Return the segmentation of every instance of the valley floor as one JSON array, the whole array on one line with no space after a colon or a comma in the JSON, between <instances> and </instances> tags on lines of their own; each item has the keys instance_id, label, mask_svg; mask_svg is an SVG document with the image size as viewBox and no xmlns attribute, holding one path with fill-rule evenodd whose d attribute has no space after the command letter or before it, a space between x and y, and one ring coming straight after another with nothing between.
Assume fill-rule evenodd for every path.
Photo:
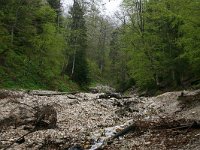
<instances>
[{"instance_id":1,"label":"valley floor","mask_svg":"<svg viewBox=\"0 0 200 150\"><path fill-rule=\"evenodd\" d=\"M200 131L199 126L200 122L200 102L199 91L184 91L184 95L182 92L171 92L165 93L156 97L138 97L135 93L129 97L115 98L116 97L107 98L102 98L102 93L90 93L56 94L56 92L44 91L33 91L29 92L19 91L7 91L1 90L0 95L0 148L5 149L15 149L19 150L28 149L32 150L41 149L56 150L65 149L74 150L89 149L93 150L99 148L107 150L111 149L122 150L138 149L139 150L163 150L167 149L180 150L184 150L188 149L196 150L200 149ZM27 129L30 125L26 123L30 118L34 118L34 108L44 106L46 105L53 106L57 112L57 127L53 129L44 129L33 132L24 137L24 141L22 142L14 143L17 139L27 133ZM112 139L115 134L121 132L125 128L133 123L136 127L134 131L129 131L123 136ZM180 95L184 97L182 101ZM187 97L185 102L185 97Z\"/></svg>"}]
</instances>

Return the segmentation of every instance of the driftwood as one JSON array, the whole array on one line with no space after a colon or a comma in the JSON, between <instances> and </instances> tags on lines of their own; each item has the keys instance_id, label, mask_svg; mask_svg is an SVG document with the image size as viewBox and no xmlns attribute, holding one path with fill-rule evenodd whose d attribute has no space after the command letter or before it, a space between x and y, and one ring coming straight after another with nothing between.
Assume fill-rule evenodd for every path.
<instances>
[{"instance_id":1,"label":"driftwood","mask_svg":"<svg viewBox=\"0 0 200 150\"><path fill-rule=\"evenodd\" d=\"M129 125L129 126L125 128L121 131L116 134L111 138L112 140L120 137L121 136L123 136L127 134L136 130L137 126L138 125L133 124Z\"/></svg>"},{"instance_id":2,"label":"driftwood","mask_svg":"<svg viewBox=\"0 0 200 150\"><path fill-rule=\"evenodd\" d=\"M99 146L96 150L100 150L104 149L105 146L108 145L112 144L116 138L118 138L127 134L131 132L135 132L137 129L137 125L136 124L132 124L128 126L119 132L117 133L113 136L106 140L103 144L104 145Z\"/></svg>"},{"instance_id":3,"label":"driftwood","mask_svg":"<svg viewBox=\"0 0 200 150\"><path fill-rule=\"evenodd\" d=\"M32 95L43 96L48 96L61 95L65 95L70 94L74 95L78 93L79 92L63 92L49 93L30 93L32 92L28 93Z\"/></svg>"},{"instance_id":4,"label":"driftwood","mask_svg":"<svg viewBox=\"0 0 200 150\"><path fill-rule=\"evenodd\" d=\"M20 144L24 142L25 142L25 138L23 138L31 133L35 132L37 130L34 129L30 131L22 136L16 140L14 141L3 149L3 150L7 150L9 148L14 144L16 143Z\"/></svg>"}]
</instances>

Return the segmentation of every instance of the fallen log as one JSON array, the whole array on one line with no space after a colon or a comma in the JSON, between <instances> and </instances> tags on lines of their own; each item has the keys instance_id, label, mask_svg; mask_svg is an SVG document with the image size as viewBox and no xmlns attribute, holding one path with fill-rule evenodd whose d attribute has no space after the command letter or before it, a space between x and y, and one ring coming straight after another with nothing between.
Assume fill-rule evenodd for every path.
<instances>
[{"instance_id":1,"label":"fallen log","mask_svg":"<svg viewBox=\"0 0 200 150\"><path fill-rule=\"evenodd\" d=\"M129 132L133 132L136 131L137 125L136 124L132 124L128 126L119 132L117 133L113 136L107 139L102 143L104 144L102 144L98 147L94 148L97 150L101 150L104 149L105 146L110 145L114 142L115 139L125 135L129 133Z\"/></svg>"},{"instance_id":2,"label":"fallen log","mask_svg":"<svg viewBox=\"0 0 200 150\"><path fill-rule=\"evenodd\" d=\"M28 93L32 95L43 96L49 96L62 95L66 95L70 94L74 95L78 93L79 92L63 92L49 93L30 93L32 92Z\"/></svg>"},{"instance_id":3,"label":"fallen log","mask_svg":"<svg viewBox=\"0 0 200 150\"><path fill-rule=\"evenodd\" d=\"M137 126L136 124L132 124L128 126L116 134L112 137L110 138L113 140L120 137L125 135L129 133L130 132L134 132L136 130Z\"/></svg>"}]
</instances>

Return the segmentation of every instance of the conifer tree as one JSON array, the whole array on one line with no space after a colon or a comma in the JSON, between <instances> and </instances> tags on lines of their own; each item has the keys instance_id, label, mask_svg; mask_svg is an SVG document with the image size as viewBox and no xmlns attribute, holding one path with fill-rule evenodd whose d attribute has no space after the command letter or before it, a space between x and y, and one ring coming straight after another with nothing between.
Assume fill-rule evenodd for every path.
<instances>
[{"instance_id":1,"label":"conifer tree","mask_svg":"<svg viewBox=\"0 0 200 150\"><path fill-rule=\"evenodd\" d=\"M61 4L61 0L47 0L49 4L51 7L52 8L54 9L57 15L56 19L57 27L58 27L58 29L61 24L61 11L62 13L61 6L62 8Z\"/></svg>"},{"instance_id":2,"label":"conifer tree","mask_svg":"<svg viewBox=\"0 0 200 150\"><path fill-rule=\"evenodd\" d=\"M86 31L84 16L84 14L83 10L80 5L76 0L74 0L74 3L70 11L71 17L71 21L70 25L71 33L69 39L69 45L72 51L73 51L69 59L68 64L66 69L66 73L71 77L71 79L78 83L79 85L83 85L88 83L88 67L86 59L87 38Z\"/></svg>"}]
</instances>

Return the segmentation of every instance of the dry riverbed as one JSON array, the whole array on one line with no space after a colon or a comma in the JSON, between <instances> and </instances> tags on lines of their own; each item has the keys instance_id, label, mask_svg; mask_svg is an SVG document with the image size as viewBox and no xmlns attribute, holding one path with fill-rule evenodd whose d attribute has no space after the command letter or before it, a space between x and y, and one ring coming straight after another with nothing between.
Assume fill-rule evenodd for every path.
<instances>
[{"instance_id":1,"label":"dry riverbed","mask_svg":"<svg viewBox=\"0 0 200 150\"><path fill-rule=\"evenodd\" d=\"M182 92L170 92L154 97L139 97L136 95L132 95L129 97L117 98L113 97L109 98L102 98L100 95L104 93L98 93L94 94L90 93L62 94L58 95L54 92L48 91L33 91L29 92L21 91L7 91L1 90L0 95L0 148L5 149L23 150L26 149L34 150L38 149L49 150L74 150L89 149L93 150L98 149L109 149L124 150L137 149L142 150L175 149L179 150L184 149L191 149L196 150L200 149L200 132L199 128L200 114L200 99L199 95L195 96L190 96L196 94L200 91L184 91L184 95L189 96L189 101L178 100ZM57 113L57 123L55 128L37 130L25 136L24 139L19 142L15 142L18 138L29 132L27 129L27 124L19 124L22 122L31 118L34 118L34 108L40 106L53 106ZM112 139L113 136L121 131L128 126L134 124L136 128L133 132L129 131L123 136ZM108 142L111 138L113 141Z\"/></svg>"}]
</instances>

